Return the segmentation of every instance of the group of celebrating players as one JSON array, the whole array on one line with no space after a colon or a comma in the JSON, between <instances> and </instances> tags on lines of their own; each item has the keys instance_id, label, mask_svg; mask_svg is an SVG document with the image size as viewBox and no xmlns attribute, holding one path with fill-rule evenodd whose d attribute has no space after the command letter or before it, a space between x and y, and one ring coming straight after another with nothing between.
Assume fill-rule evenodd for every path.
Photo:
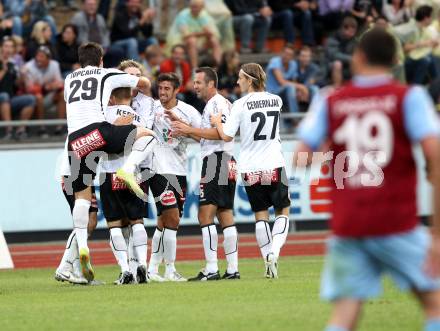
<instances>
[{"instance_id":1,"label":"group of celebrating players","mask_svg":"<svg viewBox=\"0 0 440 331\"><path fill-rule=\"evenodd\" d=\"M264 91L265 73L259 64L245 64L240 71L238 85L247 96L233 105L217 92L217 73L210 67L195 68L194 87L198 97L207 102L202 115L192 106L177 99L180 86L179 77L174 73L160 74L157 80L159 101L149 97L150 83L142 74L141 64L131 60L123 61L117 69L102 69L102 49L98 44L86 43L79 48L80 68L67 77L65 83L65 97L67 106L68 138L66 142L63 172L63 189L71 207L74 229L69 238L63 258L55 274L55 279L74 283L87 284L95 280L86 239L96 224L97 207L93 187L93 180L100 164L100 195L103 211L110 233L110 245L122 272L114 284L144 283L150 281L187 281L175 268L176 252L176 236L185 200L187 166L186 146L191 139L200 142L203 163L200 184L200 200L198 217L202 232L206 266L189 281L204 280L239 279L238 260L238 236L233 217L234 197L238 171L242 174L251 205L256 217L256 236L265 264L265 275L269 278L277 278L277 262L280 250L286 240L289 227L288 215L290 203L287 179L279 134L279 117L282 104L281 98ZM152 239L151 256L147 267L147 235L143 223L149 189L157 207L157 226ZM218 236L214 220L216 216L222 228L227 268L224 274L220 275L217 259ZM234 145L233 139L240 126L241 150L238 170L232 154ZM268 223L270 206L275 208L276 217L272 232ZM242 111L250 103L255 109L252 116ZM165 265L165 276L159 275L159 266L163 261ZM256 133L253 126L256 121L260 124Z\"/></svg>"},{"instance_id":2,"label":"group of celebrating players","mask_svg":"<svg viewBox=\"0 0 440 331\"><path fill-rule=\"evenodd\" d=\"M218 241L214 218L218 219L223 230L227 269L222 279L239 279L237 231L233 219L234 192L238 173L242 178L256 222L256 237L265 265L265 277L278 278L278 257L289 230L289 190L279 133L281 97L265 92L265 73L259 64L246 63L240 68L238 83L244 96L232 105L216 92L217 76L213 69L206 67L195 69L194 90L207 103L202 116L191 106L176 99L180 83L176 74L161 74L158 79L159 100L155 101L146 95L151 86L136 62L126 61L120 64L120 70L102 68L102 48L95 43L81 45L79 52L81 68L68 76L65 83L68 129L66 165L63 175L65 193L71 205L74 227L55 278L76 283L90 283L95 279L86 238L96 222L96 205L92 188L98 162L102 163L101 194L104 215L110 229L110 244L122 272L116 284L155 281L187 281L175 269L177 231L185 197L186 183L186 145L189 139L200 141L203 161L200 185L200 204L198 216L202 231L206 265L198 275L188 280L215 280L221 278L217 262ZM440 126L431 100L423 88L402 85L392 79L391 71L396 59L395 39L384 30L372 29L362 36L352 57L353 80L339 89L323 91L313 101L307 117L300 125L298 132L301 141L294 156L294 166L305 166L313 162L312 151L327 155L337 183L331 192L332 206L331 230L322 280L321 296L333 303L333 310L326 331L355 331L364 301L381 293L381 275L389 274L401 289L412 291L425 312L425 331L440 331ZM416 167L411 147L413 143L419 143L426 159L429 176L434 188L434 212L431 233L418 225L416 190ZM157 227L153 237L151 257L147 268L147 236L142 220L145 214L145 200L150 189L158 210ZM233 139L240 129L241 146L237 167L232 155ZM268 208L274 206L276 220L270 229ZM165 263L165 276L160 276L157 270L163 259Z\"/></svg>"}]
</instances>

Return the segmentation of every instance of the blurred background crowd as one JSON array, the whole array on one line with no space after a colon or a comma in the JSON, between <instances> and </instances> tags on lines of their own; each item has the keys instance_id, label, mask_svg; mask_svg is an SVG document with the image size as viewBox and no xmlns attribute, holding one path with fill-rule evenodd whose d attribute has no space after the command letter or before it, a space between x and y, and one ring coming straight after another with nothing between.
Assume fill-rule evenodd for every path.
<instances>
[{"instance_id":1,"label":"blurred background crowd","mask_svg":"<svg viewBox=\"0 0 440 331\"><path fill-rule=\"evenodd\" d=\"M350 60L357 38L373 26L388 30L394 35L400 47L394 70L395 78L403 82L426 85L437 105L440 101L440 0L189 0L0 0L0 113L2 121L65 118L65 104L63 94L63 78L78 67L77 46L86 41L99 42L105 50L104 65L113 68L123 59L135 59L145 66L145 73L153 82L152 94L155 95L154 80L160 72L175 72L181 77L182 83L179 97L202 111L205 104L193 92L192 73L194 68L205 65L215 67L219 75L219 91L232 102L241 96L236 83L240 64L251 61L260 63L267 69L267 91L281 95L284 102L283 113L305 112L313 96L321 88L327 86L337 87L350 78ZM52 136L64 137L66 133L66 126L61 124L50 128L42 125L31 130L25 126L7 126L2 129L2 141L48 138Z\"/></svg>"}]
</instances>

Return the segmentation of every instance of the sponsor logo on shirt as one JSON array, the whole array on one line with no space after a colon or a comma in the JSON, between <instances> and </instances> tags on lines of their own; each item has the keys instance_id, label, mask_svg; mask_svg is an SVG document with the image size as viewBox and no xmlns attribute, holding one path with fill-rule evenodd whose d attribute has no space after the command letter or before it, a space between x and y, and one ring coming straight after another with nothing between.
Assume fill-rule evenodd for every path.
<instances>
[{"instance_id":1,"label":"sponsor logo on shirt","mask_svg":"<svg viewBox=\"0 0 440 331\"><path fill-rule=\"evenodd\" d=\"M96 129L83 136L78 138L70 143L72 150L77 158L79 159L87 155L91 152L96 150L105 145L106 143L98 129Z\"/></svg>"}]
</instances>

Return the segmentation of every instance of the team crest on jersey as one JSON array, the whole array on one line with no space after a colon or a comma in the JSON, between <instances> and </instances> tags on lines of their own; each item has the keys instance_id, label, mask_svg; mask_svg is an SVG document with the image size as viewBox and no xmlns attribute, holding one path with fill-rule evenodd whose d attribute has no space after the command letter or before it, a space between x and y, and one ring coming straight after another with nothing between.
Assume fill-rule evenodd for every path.
<instances>
[{"instance_id":1,"label":"team crest on jersey","mask_svg":"<svg viewBox=\"0 0 440 331\"><path fill-rule=\"evenodd\" d=\"M88 155L89 153L98 149L106 144L106 142L97 128L87 134L76 139L70 143L73 152L78 159Z\"/></svg>"},{"instance_id":2,"label":"team crest on jersey","mask_svg":"<svg viewBox=\"0 0 440 331\"><path fill-rule=\"evenodd\" d=\"M163 129L162 130L162 136L164 141L170 144L173 142L172 131L170 129L166 128L165 128Z\"/></svg>"},{"instance_id":3,"label":"team crest on jersey","mask_svg":"<svg viewBox=\"0 0 440 331\"><path fill-rule=\"evenodd\" d=\"M170 190L166 190L168 191L164 191L160 196L160 201L163 206L170 206L176 204L176 198L174 192Z\"/></svg>"}]
</instances>

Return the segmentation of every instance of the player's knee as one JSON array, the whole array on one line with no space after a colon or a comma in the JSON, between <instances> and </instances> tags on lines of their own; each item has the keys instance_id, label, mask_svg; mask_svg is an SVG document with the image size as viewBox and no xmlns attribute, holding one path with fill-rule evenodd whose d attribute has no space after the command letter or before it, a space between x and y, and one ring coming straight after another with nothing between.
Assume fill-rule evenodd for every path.
<instances>
[{"instance_id":1,"label":"player's knee","mask_svg":"<svg viewBox=\"0 0 440 331\"><path fill-rule=\"evenodd\" d=\"M177 229L179 225L180 221L180 219L178 213L178 212L176 213L170 213L167 217L163 219L164 223L164 226L167 228L173 229Z\"/></svg>"},{"instance_id":2,"label":"player's knee","mask_svg":"<svg viewBox=\"0 0 440 331\"><path fill-rule=\"evenodd\" d=\"M122 220L115 220L111 221L107 221L107 225L110 230L114 228L121 228L126 226L129 224L125 224Z\"/></svg>"},{"instance_id":3,"label":"player's knee","mask_svg":"<svg viewBox=\"0 0 440 331\"><path fill-rule=\"evenodd\" d=\"M89 210L91 203L89 200L83 199L76 199L72 213L73 221L75 227L80 228L86 228L88 227L89 217Z\"/></svg>"},{"instance_id":4,"label":"player's knee","mask_svg":"<svg viewBox=\"0 0 440 331\"><path fill-rule=\"evenodd\" d=\"M93 231L94 231L97 225L97 212L90 212L89 215L88 232L90 236Z\"/></svg>"}]
</instances>

